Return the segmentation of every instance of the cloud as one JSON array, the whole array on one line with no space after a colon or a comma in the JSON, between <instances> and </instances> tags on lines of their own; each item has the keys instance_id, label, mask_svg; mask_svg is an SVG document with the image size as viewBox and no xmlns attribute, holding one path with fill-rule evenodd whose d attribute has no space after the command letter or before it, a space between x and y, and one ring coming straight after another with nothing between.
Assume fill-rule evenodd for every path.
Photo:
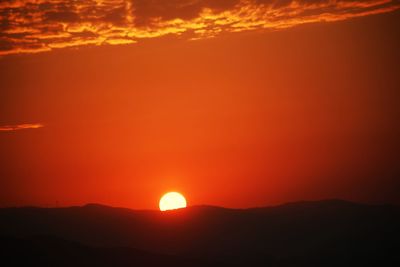
<instances>
[{"instance_id":1,"label":"cloud","mask_svg":"<svg viewBox=\"0 0 400 267\"><path fill-rule=\"evenodd\" d=\"M44 127L44 125L39 123L35 123L37 124L24 124L12 125L8 125L0 126L0 131L12 131L28 129L36 129Z\"/></svg>"},{"instance_id":2,"label":"cloud","mask_svg":"<svg viewBox=\"0 0 400 267\"><path fill-rule=\"evenodd\" d=\"M15 0L3 0L0 4L0 55L43 52L59 48L93 45L111 45L135 43L145 38L152 38L168 35L176 35L191 39L197 39L214 37L222 33L269 29L276 30L290 27L305 23L337 21L357 17L394 11L400 8L400 0L167 0Z\"/></svg>"}]
</instances>

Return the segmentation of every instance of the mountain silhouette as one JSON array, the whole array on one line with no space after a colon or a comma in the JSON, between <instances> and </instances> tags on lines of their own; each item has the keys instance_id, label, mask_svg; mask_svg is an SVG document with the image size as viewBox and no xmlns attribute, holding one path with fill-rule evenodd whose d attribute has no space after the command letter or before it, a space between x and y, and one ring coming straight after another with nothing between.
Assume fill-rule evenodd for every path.
<instances>
[{"instance_id":1,"label":"mountain silhouette","mask_svg":"<svg viewBox=\"0 0 400 267\"><path fill-rule=\"evenodd\" d=\"M7 262L7 266L50 266L69 267L92 266L101 267L116 266L120 267L131 266L143 267L148 266L166 266L183 267L190 266L194 267L207 266L226 266L222 263L218 263L207 261L197 260L169 255L163 255L146 252L135 249L124 247L115 247L111 248L103 247L91 247L75 242L49 236L37 236L23 239L0 236L0 254L3 262Z\"/></svg>"},{"instance_id":2,"label":"mountain silhouette","mask_svg":"<svg viewBox=\"0 0 400 267\"><path fill-rule=\"evenodd\" d=\"M4 258L13 255L24 255L24 259L31 259L34 263L64 266L53 262L61 261L67 266L225 266L318 266L371 265L400 266L399 243L400 207L389 205L366 205L337 200L325 201L288 203L280 206L245 209L231 209L209 206L196 206L165 212L110 207L96 204L90 204L80 207L52 208L40 208L32 207L0 209L0 232L1 248Z\"/></svg>"}]
</instances>

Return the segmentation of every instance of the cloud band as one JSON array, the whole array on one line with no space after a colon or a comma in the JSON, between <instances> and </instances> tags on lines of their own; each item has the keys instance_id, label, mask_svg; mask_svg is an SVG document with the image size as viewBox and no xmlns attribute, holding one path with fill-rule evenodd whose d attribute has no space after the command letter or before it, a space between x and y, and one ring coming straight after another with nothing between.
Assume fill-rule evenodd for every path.
<instances>
[{"instance_id":1,"label":"cloud band","mask_svg":"<svg viewBox=\"0 0 400 267\"><path fill-rule=\"evenodd\" d=\"M178 35L190 39L209 38L225 32L239 32L248 30L267 29L280 29L306 23L325 21L335 21L374 14L389 12L400 8L400 0L257 0L106 0L3 0L0 4L0 55L43 52L59 48L74 47L93 45L106 45L129 44L135 43L145 38L151 38L168 35Z\"/></svg>"},{"instance_id":2,"label":"cloud band","mask_svg":"<svg viewBox=\"0 0 400 267\"><path fill-rule=\"evenodd\" d=\"M14 131L28 129L36 129L44 127L44 125L42 124L37 123L35 124L24 124L12 125L8 125L0 126L0 131Z\"/></svg>"}]
</instances>

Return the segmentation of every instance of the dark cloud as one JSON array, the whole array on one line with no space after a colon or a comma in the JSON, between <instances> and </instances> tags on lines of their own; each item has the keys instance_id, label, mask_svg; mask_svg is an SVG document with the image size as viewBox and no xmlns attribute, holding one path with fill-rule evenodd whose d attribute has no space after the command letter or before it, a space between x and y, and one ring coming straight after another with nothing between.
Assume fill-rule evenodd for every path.
<instances>
[{"instance_id":1,"label":"dark cloud","mask_svg":"<svg viewBox=\"0 0 400 267\"><path fill-rule=\"evenodd\" d=\"M47 0L7 0L0 2L0 55L20 53L28 53L46 51L58 48L87 45L120 44L134 43L144 38L152 38L171 34L180 35L184 33L189 38L193 39L213 37L222 32L236 32L259 29L280 29L311 22L344 20L350 18L393 11L400 8L400 0L338 0L334 1L328 0L217 0L70 0L51 1Z\"/></svg>"},{"instance_id":2,"label":"dark cloud","mask_svg":"<svg viewBox=\"0 0 400 267\"><path fill-rule=\"evenodd\" d=\"M73 12L65 11L63 12L49 12L45 13L45 17L44 21L55 22L79 22L80 20L80 18L78 14Z\"/></svg>"},{"instance_id":3,"label":"dark cloud","mask_svg":"<svg viewBox=\"0 0 400 267\"><path fill-rule=\"evenodd\" d=\"M87 38L97 38L99 35L97 33L90 31L84 31L80 32L75 32L70 34L74 37Z\"/></svg>"},{"instance_id":4,"label":"dark cloud","mask_svg":"<svg viewBox=\"0 0 400 267\"><path fill-rule=\"evenodd\" d=\"M151 20L155 18L159 18L162 20L169 20L177 18L187 20L195 18L199 15L202 10L207 8L219 12L225 10L229 10L239 3L239 0L222 0L218 1L208 0L196 0L192 1L182 0L172 0L168 1L160 0L134 0L133 2L135 9L135 21L137 25L144 25L147 23L151 22Z\"/></svg>"}]
</instances>

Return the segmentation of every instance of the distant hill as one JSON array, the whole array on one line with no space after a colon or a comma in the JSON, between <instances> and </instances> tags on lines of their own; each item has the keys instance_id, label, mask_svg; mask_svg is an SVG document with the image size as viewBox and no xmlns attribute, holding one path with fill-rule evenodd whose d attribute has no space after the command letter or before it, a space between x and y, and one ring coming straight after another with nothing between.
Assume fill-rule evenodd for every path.
<instances>
[{"instance_id":1,"label":"distant hill","mask_svg":"<svg viewBox=\"0 0 400 267\"><path fill-rule=\"evenodd\" d=\"M79 207L57 208L0 208L0 238L3 248L9 242L22 249L34 244L38 238L45 236L55 238L63 244L68 241L72 247L83 246L83 251L101 255L114 255L116 249L121 254L146 260L149 254L149 260L159 258L161 262L166 262L165 255L172 255L170 260L197 259L183 264L190 266L207 262L204 266L208 266L212 263L225 263L229 265L256 266L334 266L374 264L378 266L400 266L399 241L400 207L388 205L366 205L337 200L291 203L274 207L246 209L230 209L208 206L196 206L168 212L131 210L94 204ZM153 262L146 266L168 266ZM47 247L48 242L44 242L42 246Z\"/></svg>"}]
</instances>

